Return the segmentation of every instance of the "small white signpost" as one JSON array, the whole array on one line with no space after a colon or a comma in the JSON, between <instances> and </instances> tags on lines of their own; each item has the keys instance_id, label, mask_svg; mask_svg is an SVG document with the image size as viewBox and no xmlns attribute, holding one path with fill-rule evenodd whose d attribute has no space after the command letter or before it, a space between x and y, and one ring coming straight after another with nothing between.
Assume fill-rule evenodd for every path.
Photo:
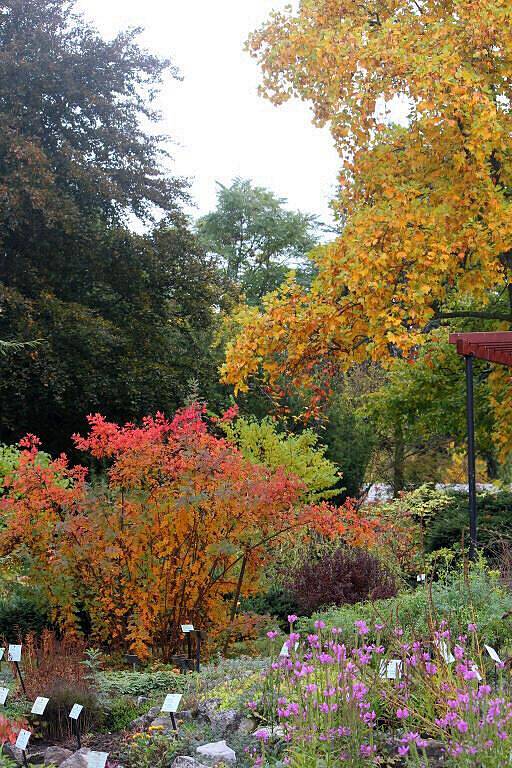
<instances>
[{"instance_id":1,"label":"small white signpost","mask_svg":"<svg viewBox=\"0 0 512 768\"><path fill-rule=\"evenodd\" d=\"M31 734L29 730L21 729L19 733L16 741L15 746L22 751L23 765L27 768L28 765L26 755L26 750Z\"/></svg>"},{"instance_id":2,"label":"small white signpost","mask_svg":"<svg viewBox=\"0 0 512 768\"><path fill-rule=\"evenodd\" d=\"M182 632L185 634L195 631L194 629L194 625L192 624L182 624L181 627Z\"/></svg>"},{"instance_id":3,"label":"small white signpost","mask_svg":"<svg viewBox=\"0 0 512 768\"><path fill-rule=\"evenodd\" d=\"M182 694L168 694L165 699L161 709L162 712L167 713L176 713L182 698Z\"/></svg>"},{"instance_id":4,"label":"small white signpost","mask_svg":"<svg viewBox=\"0 0 512 768\"><path fill-rule=\"evenodd\" d=\"M108 753L91 751L86 755L87 763L87 768L105 768L106 763L108 758Z\"/></svg>"},{"instance_id":5,"label":"small white signpost","mask_svg":"<svg viewBox=\"0 0 512 768\"><path fill-rule=\"evenodd\" d=\"M5 705L6 700L9 693L9 689L7 688L2 688L4 687L0 688L0 705Z\"/></svg>"},{"instance_id":6,"label":"small white signpost","mask_svg":"<svg viewBox=\"0 0 512 768\"><path fill-rule=\"evenodd\" d=\"M79 704L75 703L72 708L69 714L69 718L76 720L78 719L83 709L83 706Z\"/></svg>"},{"instance_id":7,"label":"small white signpost","mask_svg":"<svg viewBox=\"0 0 512 768\"><path fill-rule=\"evenodd\" d=\"M456 660L452 653L448 645L445 640L441 639L438 644L439 650L442 657L447 664L451 664Z\"/></svg>"},{"instance_id":8,"label":"small white signpost","mask_svg":"<svg viewBox=\"0 0 512 768\"><path fill-rule=\"evenodd\" d=\"M31 709L31 713L37 715L43 715L46 707L50 699L43 697L37 697Z\"/></svg>"},{"instance_id":9,"label":"small white signpost","mask_svg":"<svg viewBox=\"0 0 512 768\"><path fill-rule=\"evenodd\" d=\"M502 661L498 654L494 648L486 644L484 644L484 646L488 654L493 661L498 664L502 664Z\"/></svg>"},{"instance_id":10,"label":"small white signpost","mask_svg":"<svg viewBox=\"0 0 512 768\"><path fill-rule=\"evenodd\" d=\"M10 644L8 648L8 661L18 663L21 661L22 646L21 644L17 645Z\"/></svg>"},{"instance_id":11,"label":"small white signpost","mask_svg":"<svg viewBox=\"0 0 512 768\"><path fill-rule=\"evenodd\" d=\"M381 661L379 671L380 677L390 679L399 679L401 676L402 661L399 659L392 659L388 661L384 660Z\"/></svg>"}]
</instances>

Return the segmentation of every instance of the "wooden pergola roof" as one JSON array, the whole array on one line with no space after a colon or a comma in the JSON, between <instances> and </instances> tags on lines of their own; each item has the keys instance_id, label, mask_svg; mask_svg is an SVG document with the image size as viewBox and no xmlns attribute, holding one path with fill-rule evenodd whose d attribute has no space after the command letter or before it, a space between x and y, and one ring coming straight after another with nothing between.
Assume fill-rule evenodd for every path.
<instances>
[{"instance_id":1,"label":"wooden pergola roof","mask_svg":"<svg viewBox=\"0 0 512 768\"><path fill-rule=\"evenodd\" d=\"M463 356L469 356L512 367L512 331L506 331L504 332L485 332L463 333L454 333L450 334L449 339L450 343L456 344L457 353Z\"/></svg>"}]
</instances>

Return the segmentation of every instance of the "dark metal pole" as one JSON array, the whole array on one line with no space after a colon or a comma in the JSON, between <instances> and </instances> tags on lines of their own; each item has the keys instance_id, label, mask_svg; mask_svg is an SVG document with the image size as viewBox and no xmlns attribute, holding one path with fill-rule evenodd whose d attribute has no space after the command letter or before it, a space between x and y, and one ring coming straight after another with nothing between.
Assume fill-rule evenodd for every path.
<instances>
[{"instance_id":1,"label":"dark metal pole","mask_svg":"<svg viewBox=\"0 0 512 768\"><path fill-rule=\"evenodd\" d=\"M477 515L476 492L475 448L474 417L473 367L473 355L465 355L466 387L467 435L468 433L468 480L469 502L470 536L470 557L473 561L476 557L477 541Z\"/></svg>"}]
</instances>

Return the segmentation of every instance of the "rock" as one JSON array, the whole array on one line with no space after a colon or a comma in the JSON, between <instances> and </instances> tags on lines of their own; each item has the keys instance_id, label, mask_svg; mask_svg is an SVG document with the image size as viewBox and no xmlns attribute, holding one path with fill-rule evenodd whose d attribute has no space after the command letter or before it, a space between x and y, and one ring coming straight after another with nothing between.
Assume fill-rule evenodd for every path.
<instances>
[{"instance_id":1,"label":"rock","mask_svg":"<svg viewBox=\"0 0 512 768\"><path fill-rule=\"evenodd\" d=\"M62 747L56 746L51 746L46 749L44 756L44 765L54 765L59 766L68 758L73 754L71 750Z\"/></svg>"},{"instance_id":2,"label":"rock","mask_svg":"<svg viewBox=\"0 0 512 768\"><path fill-rule=\"evenodd\" d=\"M177 756L172 764L171 768L207 768L203 764L191 757L185 756Z\"/></svg>"},{"instance_id":3,"label":"rock","mask_svg":"<svg viewBox=\"0 0 512 768\"><path fill-rule=\"evenodd\" d=\"M135 731L143 731L150 724L151 720L147 715L143 715L132 720L128 726L128 730Z\"/></svg>"},{"instance_id":4,"label":"rock","mask_svg":"<svg viewBox=\"0 0 512 768\"><path fill-rule=\"evenodd\" d=\"M161 710L161 708L157 706L155 706L150 709L145 717L149 718L149 720L151 720L155 718L160 714Z\"/></svg>"},{"instance_id":5,"label":"rock","mask_svg":"<svg viewBox=\"0 0 512 768\"><path fill-rule=\"evenodd\" d=\"M143 695L139 695L136 700L136 704L137 706L141 706L144 702L148 701L148 697Z\"/></svg>"},{"instance_id":6,"label":"rock","mask_svg":"<svg viewBox=\"0 0 512 768\"><path fill-rule=\"evenodd\" d=\"M9 743L10 742L5 742L2 748L2 753L15 762L19 765L23 765L23 760L22 751Z\"/></svg>"},{"instance_id":7,"label":"rock","mask_svg":"<svg viewBox=\"0 0 512 768\"><path fill-rule=\"evenodd\" d=\"M222 700L215 698L200 703L198 707L197 712L198 717L206 720L211 723L211 719L219 708Z\"/></svg>"},{"instance_id":8,"label":"rock","mask_svg":"<svg viewBox=\"0 0 512 768\"><path fill-rule=\"evenodd\" d=\"M250 717L242 717L238 725L237 729L237 733L241 735L248 735L255 731L257 727L257 722L254 718Z\"/></svg>"},{"instance_id":9,"label":"rock","mask_svg":"<svg viewBox=\"0 0 512 768\"><path fill-rule=\"evenodd\" d=\"M19 765L24 765L23 754L21 750L7 742L2 746L2 753L14 761ZM41 765L44 763L45 751L36 751L26 752L27 763L34 765Z\"/></svg>"},{"instance_id":10,"label":"rock","mask_svg":"<svg viewBox=\"0 0 512 768\"><path fill-rule=\"evenodd\" d=\"M236 763L236 753L228 746L224 740L220 741L214 742L197 747L196 751L202 756L210 760L221 761L229 763Z\"/></svg>"},{"instance_id":11,"label":"rock","mask_svg":"<svg viewBox=\"0 0 512 768\"><path fill-rule=\"evenodd\" d=\"M243 717L242 713L233 709L213 712L209 718L215 736L225 737L236 732L238 729Z\"/></svg>"},{"instance_id":12,"label":"rock","mask_svg":"<svg viewBox=\"0 0 512 768\"><path fill-rule=\"evenodd\" d=\"M61 763L60 768L88 768L88 762L87 757L91 751L91 750L87 748L83 748L73 753L65 760Z\"/></svg>"}]
</instances>

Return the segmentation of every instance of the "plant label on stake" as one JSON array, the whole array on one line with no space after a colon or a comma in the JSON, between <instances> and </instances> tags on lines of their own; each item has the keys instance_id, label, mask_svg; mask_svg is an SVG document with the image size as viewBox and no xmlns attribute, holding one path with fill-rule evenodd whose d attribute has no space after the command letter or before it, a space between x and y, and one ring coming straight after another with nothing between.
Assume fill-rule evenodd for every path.
<instances>
[{"instance_id":1,"label":"plant label on stake","mask_svg":"<svg viewBox=\"0 0 512 768\"><path fill-rule=\"evenodd\" d=\"M26 755L26 750L31 734L29 730L21 729L19 733L16 741L15 746L22 751L23 762L24 766L28 766Z\"/></svg>"},{"instance_id":2,"label":"plant label on stake","mask_svg":"<svg viewBox=\"0 0 512 768\"><path fill-rule=\"evenodd\" d=\"M392 659L388 661L381 659L379 673L381 678L394 679L398 679L401 677L401 673L402 661L399 659Z\"/></svg>"},{"instance_id":3,"label":"plant label on stake","mask_svg":"<svg viewBox=\"0 0 512 768\"><path fill-rule=\"evenodd\" d=\"M8 648L8 661L18 663L21 661L22 644L16 645L10 644Z\"/></svg>"},{"instance_id":4,"label":"plant label on stake","mask_svg":"<svg viewBox=\"0 0 512 768\"><path fill-rule=\"evenodd\" d=\"M106 763L108 758L108 753L91 751L87 754L86 758L87 762L87 768L105 768Z\"/></svg>"},{"instance_id":5,"label":"plant label on stake","mask_svg":"<svg viewBox=\"0 0 512 768\"><path fill-rule=\"evenodd\" d=\"M416 578L418 583L423 582L425 582L426 578L426 574L422 573L424 574L418 574Z\"/></svg>"},{"instance_id":6,"label":"plant label on stake","mask_svg":"<svg viewBox=\"0 0 512 768\"><path fill-rule=\"evenodd\" d=\"M176 713L182 698L182 694L168 694L165 699L161 709L162 712L170 714L171 720L173 726L173 730L177 733L178 730L176 721L175 714Z\"/></svg>"},{"instance_id":7,"label":"plant label on stake","mask_svg":"<svg viewBox=\"0 0 512 768\"><path fill-rule=\"evenodd\" d=\"M447 664L451 664L456 660L452 653L448 645L445 640L439 640L438 646L441 655L444 660Z\"/></svg>"},{"instance_id":8,"label":"plant label on stake","mask_svg":"<svg viewBox=\"0 0 512 768\"><path fill-rule=\"evenodd\" d=\"M5 705L6 700L9 693L9 689L7 688L0 688L0 705Z\"/></svg>"},{"instance_id":9,"label":"plant label on stake","mask_svg":"<svg viewBox=\"0 0 512 768\"><path fill-rule=\"evenodd\" d=\"M167 713L176 713L182 698L182 694L167 694L161 709L162 712Z\"/></svg>"},{"instance_id":10,"label":"plant label on stake","mask_svg":"<svg viewBox=\"0 0 512 768\"><path fill-rule=\"evenodd\" d=\"M33 705L31 710L31 714L39 715L43 715L46 707L50 699L43 697L37 697Z\"/></svg>"},{"instance_id":11,"label":"plant label on stake","mask_svg":"<svg viewBox=\"0 0 512 768\"><path fill-rule=\"evenodd\" d=\"M285 658L289 657L289 648L288 641L286 641L283 645L280 652L279 656ZM294 645L294 650L297 651L299 644L297 641Z\"/></svg>"},{"instance_id":12,"label":"plant label on stake","mask_svg":"<svg viewBox=\"0 0 512 768\"><path fill-rule=\"evenodd\" d=\"M192 657L191 633L195 631L193 624L182 624L181 627L182 632L186 635L187 647L187 658L190 660Z\"/></svg>"},{"instance_id":13,"label":"plant label on stake","mask_svg":"<svg viewBox=\"0 0 512 768\"><path fill-rule=\"evenodd\" d=\"M23 692L26 698L27 694L24 682L19 664L21 660L22 644L10 644L8 648L8 661L15 663L16 668L20 681Z\"/></svg>"},{"instance_id":14,"label":"plant label on stake","mask_svg":"<svg viewBox=\"0 0 512 768\"><path fill-rule=\"evenodd\" d=\"M83 706L77 703L75 703L72 708L69 714L69 718L77 721L83 709Z\"/></svg>"},{"instance_id":15,"label":"plant label on stake","mask_svg":"<svg viewBox=\"0 0 512 768\"><path fill-rule=\"evenodd\" d=\"M498 654L494 648L488 645L484 644L484 646L488 654L493 661L498 664L502 664L502 661Z\"/></svg>"},{"instance_id":16,"label":"plant label on stake","mask_svg":"<svg viewBox=\"0 0 512 768\"><path fill-rule=\"evenodd\" d=\"M3 647L0 647L0 662L2 661L4 656L5 650Z\"/></svg>"},{"instance_id":17,"label":"plant label on stake","mask_svg":"<svg viewBox=\"0 0 512 768\"><path fill-rule=\"evenodd\" d=\"M83 709L83 706L75 702L69 714L69 718L74 722L75 733L77 738L78 749L81 749L81 745L80 728L78 720Z\"/></svg>"}]
</instances>

